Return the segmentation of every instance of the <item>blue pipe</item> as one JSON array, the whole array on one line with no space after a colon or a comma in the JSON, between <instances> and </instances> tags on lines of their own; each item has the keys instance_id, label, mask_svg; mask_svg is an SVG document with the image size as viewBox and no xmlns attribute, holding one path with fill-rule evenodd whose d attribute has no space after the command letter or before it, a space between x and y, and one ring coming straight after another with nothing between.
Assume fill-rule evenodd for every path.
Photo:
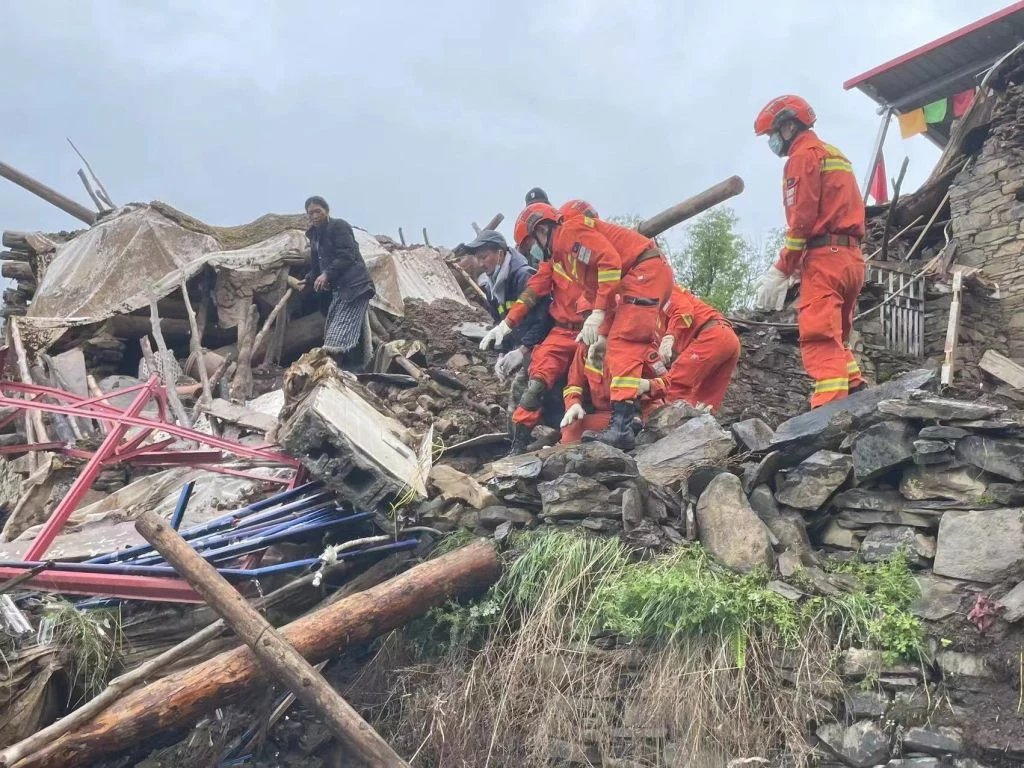
<instances>
[{"instance_id":1,"label":"blue pipe","mask_svg":"<svg viewBox=\"0 0 1024 768\"><path fill-rule=\"evenodd\" d=\"M171 522L171 527L176 531L178 531L183 520L186 509L194 489L196 480L191 480L182 487L178 502L174 511Z\"/></svg>"}]
</instances>

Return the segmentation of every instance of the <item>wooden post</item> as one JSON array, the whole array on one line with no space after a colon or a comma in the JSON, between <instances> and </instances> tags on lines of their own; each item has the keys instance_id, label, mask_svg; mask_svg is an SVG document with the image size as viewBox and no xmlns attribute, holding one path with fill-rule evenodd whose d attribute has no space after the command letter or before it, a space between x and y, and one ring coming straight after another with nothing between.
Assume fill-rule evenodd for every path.
<instances>
[{"instance_id":1,"label":"wooden post","mask_svg":"<svg viewBox=\"0 0 1024 768\"><path fill-rule=\"evenodd\" d=\"M742 192L745 185L740 177L733 176L696 195L640 223L636 230L646 237L653 238L670 228Z\"/></svg>"},{"instance_id":2,"label":"wooden post","mask_svg":"<svg viewBox=\"0 0 1024 768\"><path fill-rule=\"evenodd\" d=\"M945 386L951 385L955 367L958 342L959 325L961 310L962 286L963 274L961 270L957 270L953 276L953 296L951 305L944 349L945 357L941 368L940 383Z\"/></svg>"},{"instance_id":3,"label":"wooden post","mask_svg":"<svg viewBox=\"0 0 1024 768\"><path fill-rule=\"evenodd\" d=\"M102 202L93 189L85 172L84 169L79 169L77 174L81 180L88 194L98 211L102 213L105 209Z\"/></svg>"},{"instance_id":4,"label":"wooden post","mask_svg":"<svg viewBox=\"0 0 1024 768\"><path fill-rule=\"evenodd\" d=\"M24 261L5 261L0 263L0 275L5 278L16 280L20 282L27 282L35 280L35 275L30 264Z\"/></svg>"},{"instance_id":5,"label":"wooden post","mask_svg":"<svg viewBox=\"0 0 1024 768\"><path fill-rule=\"evenodd\" d=\"M398 227L398 232L401 244L405 247L407 245L406 241L402 227Z\"/></svg>"},{"instance_id":6,"label":"wooden post","mask_svg":"<svg viewBox=\"0 0 1024 768\"><path fill-rule=\"evenodd\" d=\"M889 242L889 238L892 222L898 201L903 180L909 164L909 157L905 157L901 165L900 171L897 177L894 181L894 187L893 196L888 209L883 231L883 235L881 249L881 260L886 261Z\"/></svg>"},{"instance_id":7,"label":"wooden post","mask_svg":"<svg viewBox=\"0 0 1024 768\"><path fill-rule=\"evenodd\" d=\"M39 182L5 163L0 162L0 176L9 180L90 226L96 223L97 217L96 213L49 187Z\"/></svg>"},{"instance_id":8,"label":"wooden post","mask_svg":"<svg viewBox=\"0 0 1024 768\"><path fill-rule=\"evenodd\" d=\"M301 701L322 717L328 728L360 759L370 766L408 766L389 746L329 684L302 655L279 634L214 567L203 559L161 516L146 510L136 521L136 529L175 569L225 621L251 649L261 663Z\"/></svg>"},{"instance_id":9,"label":"wooden post","mask_svg":"<svg viewBox=\"0 0 1024 768\"><path fill-rule=\"evenodd\" d=\"M503 213L498 212L482 229L489 230L496 230L501 223L504 219Z\"/></svg>"},{"instance_id":10,"label":"wooden post","mask_svg":"<svg viewBox=\"0 0 1024 768\"><path fill-rule=\"evenodd\" d=\"M244 317L244 322L238 327L238 361L234 377L231 383L231 398L242 403L251 397L253 389L252 363L254 339L258 322L258 311L255 303L251 303Z\"/></svg>"},{"instance_id":11,"label":"wooden post","mask_svg":"<svg viewBox=\"0 0 1024 768\"><path fill-rule=\"evenodd\" d=\"M204 358L204 351L201 344L201 333L196 315L188 293L187 284L183 272L180 278L180 289L182 293L191 329L190 340L190 349L196 360L203 392L201 402L208 403L212 401L212 392Z\"/></svg>"},{"instance_id":12,"label":"wooden post","mask_svg":"<svg viewBox=\"0 0 1024 768\"><path fill-rule=\"evenodd\" d=\"M423 236L425 245L429 247L431 247L426 227L424 227L422 231Z\"/></svg>"},{"instance_id":13,"label":"wooden post","mask_svg":"<svg viewBox=\"0 0 1024 768\"><path fill-rule=\"evenodd\" d=\"M22 383L30 385L34 383L27 364L27 355L20 332L18 320L10 317L9 322L12 345L17 361L18 370ZM40 411L34 410L26 413L26 430L28 439L40 442L50 442ZM34 434L27 434L34 431Z\"/></svg>"},{"instance_id":14,"label":"wooden post","mask_svg":"<svg viewBox=\"0 0 1024 768\"><path fill-rule=\"evenodd\" d=\"M293 289L290 286L275 305L268 316L262 328L256 336L253 343L252 354L253 359L257 358L265 342L267 335L278 316L286 306L293 293Z\"/></svg>"},{"instance_id":15,"label":"wooden post","mask_svg":"<svg viewBox=\"0 0 1024 768\"><path fill-rule=\"evenodd\" d=\"M174 358L167 345L161 329L161 324L157 309L157 299L151 296L150 303L150 309L152 329L163 365L151 372L160 376L166 390L169 402L177 420L183 427L191 427L192 423L188 418L177 392L176 386L177 382L167 380ZM201 358L199 363L203 364Z\"/></svg>"},{"instance_id":16,"label":"wooden post","mask_svg":"<svg viewBox=\"0 0 1024 768\"><path fill-rule=\"evenodd\" d=\"M474 221L475 222L471 222L471 225L476 235L479 236L479 235L482 230L480 226Z\"/></svg>"},{"instance_id":17,"label":"wooden post","mask_svg":"<svg viewBox=\"0 0 1024 768\"><path fill-rule=\"evenodd\" d=\"M69 144L82 161L98 188L98 195L106 206L112 209L116 207L112 201L103 183L95 173L89 162L73 143L69 137L66 137Z\"/></svg>"}]
</instances>

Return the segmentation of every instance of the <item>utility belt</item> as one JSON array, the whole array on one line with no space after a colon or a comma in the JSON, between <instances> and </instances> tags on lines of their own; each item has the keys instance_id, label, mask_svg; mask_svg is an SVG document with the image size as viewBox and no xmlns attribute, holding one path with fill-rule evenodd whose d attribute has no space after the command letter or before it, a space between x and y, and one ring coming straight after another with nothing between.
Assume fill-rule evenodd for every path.
<instances>
[{"instance_id":1,"label":"utility belt","mask_svg":"<svg viewBox=\"0 0 1024 768\"><path fill-rule=\"evenodd\" d=\"M834 235L828 234L810 238L806 242L805 250L809 250L824 247L860 247L861 242L860 238L846 235Z\"/></svg>"},{"instance_id":2,"label":"utility belt","mask_svg":"<svg viewBox=\"0 0 1024 768\"><path fill-rule=\"evenodd\" d=\"M659 248L652 248L646 250L639 255L634 263L633 267L648 260L659 258L665 258Z\"/></svg>"},{"instance_id":3,"label":"utility belt","mask_svg":"<svg viewBox=\"0 0 1024 768\"><path fill-rule=\"evenodd\" d=\"M583 323L573 323L554 320L553 323L555 327L563 329L577 332L581 331L583 327Z\"/></svg>"}]
</instances>

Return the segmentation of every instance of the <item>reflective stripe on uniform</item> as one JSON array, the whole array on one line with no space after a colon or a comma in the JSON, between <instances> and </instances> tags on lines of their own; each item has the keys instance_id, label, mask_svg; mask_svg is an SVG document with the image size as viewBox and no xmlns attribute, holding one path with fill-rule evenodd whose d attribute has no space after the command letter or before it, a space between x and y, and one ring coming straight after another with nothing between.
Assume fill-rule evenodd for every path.
<instances>
[{"instance_id":1,"label":"reflective stripe on uniform","mask_svg":"<svg viewBox=\"0 0 1024 768\"><path fill-rule=\"evenodd\" d=\"M642 379L638 377L614 377L611 382L611 388L622 389L634 389L639 387L642 381Z\"/></svg>"},{"instance_id":2,"label":"reflective stripe on uniform","mask_svg":"<svg viewBox=\"0 0 1024 768\"><path fill-rule=\"evenodd\" d=\"M824 144L825 149L830 155L821 161L821 169L822 173L836 171L853 172L852 164L839 149L832 145L828 144Z\"/></svg>"},{"instance_id":3,"label":"reflective stripe on uniform","mask_svg":"<svg viewBox=\"0 0 1024 768\"><path fill-rule=\"evenodd\" d=\"M583 395L583 391L582 387L576 386L568 386L563 389L563 398L567 398L574 395L581 396Z\"/></svg>"},{"instance_id":4,"label":"reflective stripe on uniform","mask_svg":"<svg viewBox=\"0 0 1024 768\"><path fill-rule=\"evenodd\" d=\"M599 376L603 375L603 369L594 367L586 363L585 367L585 371L592 373Z\"/></svg>"},{"instance_id":5,"label":"reflective stripe on uniform","mask_svg":"<svg viewBox=\"0 0 1024 768\"><path fill-rule=\"evenodd\" d=\"M847 371L850 376L861 375L861 370L858 364L854 361L850 361L847 365Z\"/></svg>"},{"instance_id":6,"label":"reflective stripe on uniform","mask_svg":"<svg viewBox=\"0 0 1024 768\"><path fill-rule=\"evenodd\" d=\"M598 283L616 282L621 280L621 269L610 269L606 270L598 270Z\"/></svg>"},{"instance_id":7,"label":"reflective stripe on uniform","mask_svg":"<svg viewBox=\"0 0 1024 768\"><path fill-rule=\"evenodd\" d=\"M848 390L849 383L847 377L839 378L824 379L816 382L814 389L814 394L821 394Z\"/></svg>"},{"instance_id":8,"label":"reflective stripe on uniform","mask_svg":"<svg viewBox=\"0 0 1024 768\"><path fill-rule=\"evenodd\" d=\"M807 241L803 238L797 238L786 236L784 239L784 247L789 250L796 251L801 251L805 249Z\"/></svg>"},{"instance_id":9,"label":"reflective stripe on uniform","mask_svg":"<svg viewBox=\"0 0 1024 768\"><path fill-rule=\"evenodd\" d=\"M568 280L572 279L565 271L563 267L559 264L555 264L553 268L554 273Z\"/></svg>"}]
</instances>

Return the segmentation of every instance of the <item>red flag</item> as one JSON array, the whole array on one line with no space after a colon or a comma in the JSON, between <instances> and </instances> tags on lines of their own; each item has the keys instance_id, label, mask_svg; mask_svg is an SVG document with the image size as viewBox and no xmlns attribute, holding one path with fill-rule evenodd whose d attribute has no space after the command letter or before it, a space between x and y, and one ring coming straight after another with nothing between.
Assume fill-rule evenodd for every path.
<instances>
[{"instance_id":1,"label":"red flag","mask_svg":"<svg viewBox=\"0 0 1024 768\"><path fill-rule=\"evenodd\" d=\"M868 190L868 194L875 200L876 204L884 204L889 201L884 156L880 152Z\"/></svg>"},{"instance_id":2,"label":"red flag","mask_svg":"<svg viewBox=\"0 0 1024 768\"><path fill-rule=\"evenodd\" d=\"M951 98L954 117L958 118L964 115L971 105L975 96L975 90L971 88L955 95Z\"/></svg>"}]
</instances>

